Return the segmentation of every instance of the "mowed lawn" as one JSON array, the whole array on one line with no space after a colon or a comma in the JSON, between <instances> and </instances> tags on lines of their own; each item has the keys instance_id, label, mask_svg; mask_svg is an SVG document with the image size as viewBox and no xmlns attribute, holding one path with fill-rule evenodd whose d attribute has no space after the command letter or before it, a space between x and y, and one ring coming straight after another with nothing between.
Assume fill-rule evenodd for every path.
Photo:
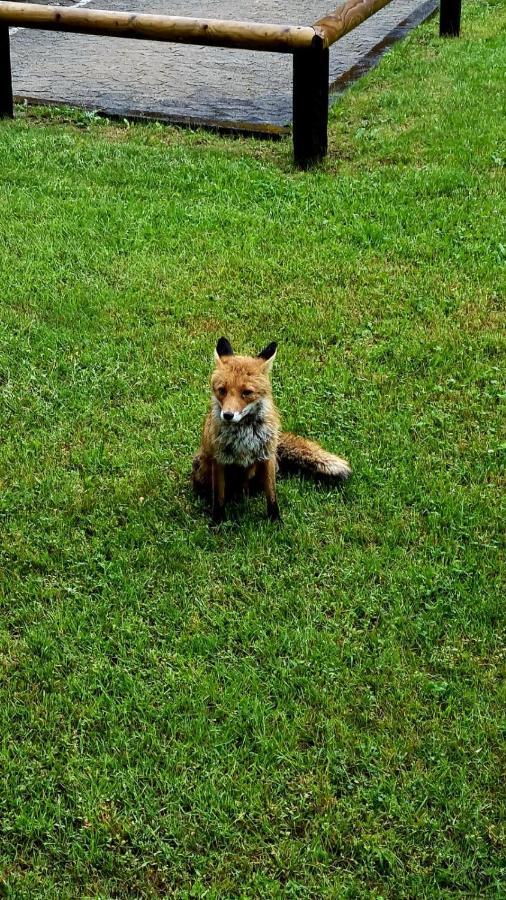
<instances>
[{"instance_id":1,"label":"mowed lawn","mask_svg":"<svg viewBox=\"0 0 506 900\"><path fill-rule=\"evenodd\" d=\"M12 898L342 898L505 897L501 850L504 824L500 676L504 656L501 577L501 454L504 463L504 368L500 340L506 246L504 77L506 8L501 2L465 2L462 39L440 41L434 19L389 53L377 69L338 100L332 114L329 160L313 174L292 171L289 144L236 140L149 126L112 125L84 115L18 109L16 122L0 122L0 495L1 611L0 640L0 895ZM284 529L268 524L261 499L231 510L228 521L216 530L190 491L189 472L207 402L213 346L223 333L242 351L256 351L273 339L280 343L273 378L285 425L350 458L355 476L343 493L294 478L279 482Z\"/></svg>"}]
</instances>

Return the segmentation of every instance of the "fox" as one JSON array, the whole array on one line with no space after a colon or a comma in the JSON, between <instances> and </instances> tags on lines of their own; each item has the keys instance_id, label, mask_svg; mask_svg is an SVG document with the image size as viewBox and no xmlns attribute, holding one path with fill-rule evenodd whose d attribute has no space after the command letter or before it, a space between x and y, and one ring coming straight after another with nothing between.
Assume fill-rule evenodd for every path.
<instances>
[{"instance_id":1,"label":"fox","mask_svg":"<svg viewBox=\"0 0 506 900\"><path fill-rule=\"evenodd\" d=\"M351 468L347 460L328 452L315 442L281 430L280 417L273 398L270 375L277 351L277 342L271 342L257 356L235 355L228 338L222 337L218 340L214 353L215 367L211 377L211 401L204 422L200 448L193 460L192 479L195 492L211 501L212 521L217 524L224 520L226 502L234 496L251 494L260 490L265 493L268 519L281 523L281 516L277 499L276 482L278 471L296 471L316 478L344 482L351 476Z\"/></svg>"}]
</instances>

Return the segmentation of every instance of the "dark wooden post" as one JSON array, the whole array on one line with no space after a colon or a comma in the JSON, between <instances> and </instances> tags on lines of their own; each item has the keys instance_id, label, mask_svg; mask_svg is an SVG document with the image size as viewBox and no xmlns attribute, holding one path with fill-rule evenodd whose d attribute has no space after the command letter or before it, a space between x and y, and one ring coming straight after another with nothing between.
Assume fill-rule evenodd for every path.
<instances>
[{"instance_id":1,"label":"dark wooden post","mask_svg":"<svg viewBox=\"0 0 506 900\"><path fill-rule=\"evenodd\" d=\"M329 86L329 48L316 47L307 49L295 50L293 54L293 142L295 163L299 168L307 169L325 157L327 152L327 141Z\"/></svg>"},{"instance_id":2,"label":"dark wooden post","mask_svg":"<svg viewBox=\"0 0 506 900\"><path fill-rule=\"evenodd\" d=\"M447 36L454 37L459 36L460 32L461 10L461 0L440 0L440 36Z\"/></svg>"},{"instance_id":3,"label":"dark wooden post","mask_svg":"<svg viewBox=\"0 0 506 900\"><path fill-rule=\"evenodd\" d=\"M11 68L9 27L0 22L0 118L13 117L13 98Z\"/></svg>"}]
</instances>

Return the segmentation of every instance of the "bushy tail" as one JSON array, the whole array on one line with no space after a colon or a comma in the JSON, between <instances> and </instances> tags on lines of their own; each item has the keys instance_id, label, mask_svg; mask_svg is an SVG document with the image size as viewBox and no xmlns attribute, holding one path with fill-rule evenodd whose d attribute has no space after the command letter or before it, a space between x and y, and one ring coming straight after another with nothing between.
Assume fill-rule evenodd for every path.
<instances>
[{"instance_id":1,"label":"bushy tail","mask_svg":"<svg viewBox=\"0 0 506 900\"><path fill-rule=\"evenodd\" d=\"M296 471L316 477L345 481L351 474L351 468L346 460L324 450L321 446L314 442L284 431L280 436L277 451L277 458L281 471Z\"/></svg>"}]
</instances>

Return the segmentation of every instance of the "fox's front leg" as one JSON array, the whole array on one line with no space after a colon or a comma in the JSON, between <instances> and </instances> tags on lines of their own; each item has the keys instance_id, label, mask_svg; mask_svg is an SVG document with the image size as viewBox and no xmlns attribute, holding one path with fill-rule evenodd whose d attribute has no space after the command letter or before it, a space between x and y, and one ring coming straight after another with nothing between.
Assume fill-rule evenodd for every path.
<instances>
[{"instance_id":1,"label":"fox's front leg","mask_svg":"<svg viewBox=\"0 0 506 900\"><path fill-rule=\"evenodd\" d=\"M274 456L264 462L263 475L263 484L267 502L267 512L268 518L272 521L276 521L281 522L281 517L276 496L276 457Z\"/></svg>"},{"instance_id":2,"label":"fox's front leg","mask_svg":"<svg viewBox=\"0 0 506 900\"><path fill-rule=\"evenodd\" d=\"M212 518L215 523L219 523L224 519L225 496L225 467L213 459L212 470Z\"/></svg>"}]
</instances>

